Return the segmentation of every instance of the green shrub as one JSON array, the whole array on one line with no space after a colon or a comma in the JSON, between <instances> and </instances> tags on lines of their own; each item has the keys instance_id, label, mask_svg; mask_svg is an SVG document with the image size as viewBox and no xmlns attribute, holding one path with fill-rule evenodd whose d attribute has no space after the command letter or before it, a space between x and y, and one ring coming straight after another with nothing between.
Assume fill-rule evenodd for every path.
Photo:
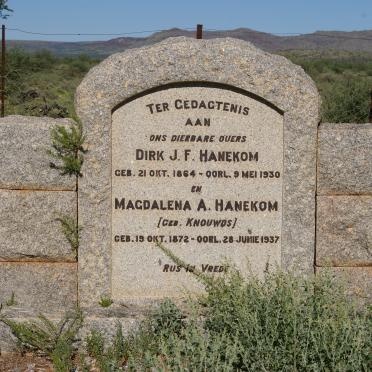
<instances>
[{"instance_id":1,"label":"green shrub","mask_svg":"<svg viewBox=\"0 0 372 372\"><path fill-rule=\"evenodd\" d=\"M84 154L86 151L83 146L85 139L83 132L82 126L79 122L68 127L61 125L56 125L51 131L52 149L48 151L49 155L58 160L60 164L50 163L51 167L60 170L62 175L68 175L82 176L81 169L84 159Z\"/></svg>"},{"instance_id":2,"label":"green shrub","mask_svg":"<svg viewBox=\"0 0 372 372\"><path fill-rule=\"evenodd\" d=\"M172 335L179 335L184 326L184 321L185 317L175 304L169 299L165 299L153 313L150 319L149 325L150 331L154 334L160 335L161 333L165 337Z\"/></svg>"},{"instance_id":3,"label":"green shrub","mask_svg":"<svg viewBox=\"0 0 372 372\"><path fill-rule=\"evenodd\" d=\"M78 258L78 252L80 236L80 233L82 229L77 223L76 218L63 214L59 214L55 220L60 223L62 232L70 245L71 249L75 256L76 261Z\"/></svg>"},{"instance_id":4,"label":"green shrub","mask_svg":"<svg viewBox=\"0 0 372 372\"><path fill-rule=\"evenodd\" d=\"M81 80L91 67L98 63L98 61L87 56L68 57L64 58L55 56L48 51L43 50L33 53L29 53L20 49L15 48L11 48L7 51L6 82L6 101L5 107L6 115L15 114L23 115L59 117L75 117L74 98L75 91Z\"/></svg>"},{"instance_id":5,"label":"green shrub","mask_svg":"<svg viewBox=\"0 0 372 372\"><path fill-rule=\"evenodd\" d=\"M111 345L110 347L105 346L106 341L103 336L102 333L96 330L91 331L90 335L87 337L86 342L87 351L90 357L93 357L96 361L99 367L101 372L110 372L120 370L120 366L124 365L124 349L125 345L123 333L121 324L119 322L117 325L117 330Z\"/></svg>"},{"instance_id":6,"label":"green shrub","mask_svg":"<svg viewBox=\"0 0 372 372\"><path fill-rule=\"evenodd\" d=\"M17 305L17 302L15 298L15 294L13 290L10 297L5 303L5 305L9 307L16 305Z\"/></svg>"},{"instance_id":7,"label":"green shrub","mask_svg":"<svg viewBox=\"0 0 372 372\"><path fill-rule=\"evenodd\" d=\"M303 67L306 72L314 79L322 99L322 121L339 123L343 122L360 123L364 123L368 121L370 98L370 92L372 89L372 53L356 53L329 51L325 52L307 51L296 51L298 52L282 53L289 59Z\"/></svg>"},{"instance_id":8,"label":"green shrub","mask_svg":"<svg viewBox=\"0 0 372 372\"><path fill-rule=\"evenodd\" d=\"M11 331L17 339L19 345L22 350L27 351L41 352L47 355L53 363L56 372L69 372L73 367L73 363L72 359L75 352L74 344L77 333L82 325L83 321L82 313L79 311L67 313L63 319L57 324L55 324L43 315L39 315L38 321L22 322L17 322L9 318L4 315L0 314L0 321L10 327Z\"/></svg>"},{"instance_id":9,"label":"green shrub","mask_svg":"<svg viewBox=\"0 0 372 372\"><path fill-rule=\"evenodd\" d=\"M109 297L104 297L106 296L102 297L101 298L99 302L99 305L102 307L106 308L111 306L113 304L113 300Z\"/></svg>"},{"instance_id":10,"label":"green shrub","mask_svg":"<svg viewBox=\"0 0 372 372\"><path fill-rule=\"evenodd\" d=\"M368 121L368 117L370 100L370 92L372 89L372 84L365 80L356 80L349 78L342 81L339 81L324 90L323 121L327 122L342 123L348 123L352 122L359 123L363 123Z\"/></svg>"},{"instance_id":11,"label":"green shrub","mask_svg":"<svg viewBox=\"0 0 372 372\"><path fill-rule=\"evenodd\" d=\"M194 315L185 320L182 312L167 300L126 342L126 358L128 369L138 371L154 369L175 371L184 370L207 371L368 371L372 334L371 314L368 309L363 311L358 309L343 293L331 279L326 277L302 279L283 273L267 274L262 282L255 278L245 281L237 272L232 272L229 276L215 280L212 285L208 283L206 295L200 297L195 305L197 310Z\"/></svg>"}]
</instances>

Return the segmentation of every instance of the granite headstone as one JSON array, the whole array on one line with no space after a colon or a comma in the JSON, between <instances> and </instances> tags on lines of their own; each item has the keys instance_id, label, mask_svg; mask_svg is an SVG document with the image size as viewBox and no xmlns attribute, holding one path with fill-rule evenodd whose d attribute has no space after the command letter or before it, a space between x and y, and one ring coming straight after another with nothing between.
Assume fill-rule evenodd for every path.
<instances>
[{"instance_id":1,"label":"granite headstone","mask_svg":"<svg viewBox=\"0 0 372 372\"><path fill-rule=\"evenodd\" d=\"M86 132L88 149L79 186L79 222L83 227L79 258L79 293L81 306L94 306L102 296L109 296L116 303L140 303L168 296L179 297L187 291L200 291L200 285L189 272L197 270L219 276L231 266L237 267L244 275L255 274L260 275L277 267L307 273L313 272L315 224L316 148L319 100L315 85L302 69L282 57L268 54L245 42L232 39L201 40L174 38L152 46L113 55L90 71L78 89L76 98L77 110ZM175 264L155 243L160 243L188 264L185 268Z\"/></svg>"}]
</instances>

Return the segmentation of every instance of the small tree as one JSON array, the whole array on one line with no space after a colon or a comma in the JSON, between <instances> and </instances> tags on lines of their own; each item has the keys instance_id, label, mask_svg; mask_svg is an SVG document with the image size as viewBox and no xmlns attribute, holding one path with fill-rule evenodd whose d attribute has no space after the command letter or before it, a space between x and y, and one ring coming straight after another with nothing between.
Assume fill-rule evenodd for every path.
<instances>
[{"instance_id":1,"label":"small tree","mask_svg":"<svg viewBox=\"0 0 372 372\"><path fill-rule=\"evenodd\" d=\"M8 18L10 14L9 13L14 11L7 6L8 1L6 0L0 0L0 17L1 19L5 19Z\"/></svg>"}]
</instances>

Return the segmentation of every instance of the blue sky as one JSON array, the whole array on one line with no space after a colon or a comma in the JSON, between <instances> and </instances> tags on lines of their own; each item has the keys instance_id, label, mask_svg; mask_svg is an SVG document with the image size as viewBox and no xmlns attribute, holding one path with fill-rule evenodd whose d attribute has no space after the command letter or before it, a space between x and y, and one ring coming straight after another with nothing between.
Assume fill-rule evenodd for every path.
<instances>
[{"instance_id":1,"label":"blue sky","mask_svg":"<svg viewBox=\"0 0 372 372\"><path fill-rule=\"evenodd\" d=\"M346 31L372 29L372 0L262 0L256 1L244 0L152 0L8 0L8 6L14 10L13 14L4 22L8 28L18 28L31 31L50 33L120 33L164 29L175 27L193 27L198 23L202 23L206 29L229 29L243 27L274 33L309 33L318 30L339 30ZM27 39L72 41L83 40L106 40L116 36L43 36L24 34L9 30L7 34L8 39Z\"/></svg>"}]
</instances>

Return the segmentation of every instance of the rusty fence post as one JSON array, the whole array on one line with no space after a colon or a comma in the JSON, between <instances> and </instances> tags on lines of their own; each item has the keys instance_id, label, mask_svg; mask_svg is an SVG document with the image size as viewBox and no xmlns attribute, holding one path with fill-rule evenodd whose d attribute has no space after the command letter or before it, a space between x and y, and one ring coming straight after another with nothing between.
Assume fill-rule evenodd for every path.
<instances>
[{"instance_id":1,"label":"rusty fence post","mask_svg":"<svg viewBox=\"0 0 372 372\"><path fill-rule=\"evenodd\" d=\"M5 65L6 61L5 56L6 51L5 32L5 25L2 25L2 49L1 70L1 117L5 117L5 72Z\"/></svg>"},{"instance_id":2,"label":"rusty fence post","mask_svg":"<svg viewBox=\"0 0 372 372\"><path fill-rule=\"evenodd\" d=\"M197 24L196 37L196 39L202 39L203 25L201 24Z\"/></svg>"}]
</instances>

